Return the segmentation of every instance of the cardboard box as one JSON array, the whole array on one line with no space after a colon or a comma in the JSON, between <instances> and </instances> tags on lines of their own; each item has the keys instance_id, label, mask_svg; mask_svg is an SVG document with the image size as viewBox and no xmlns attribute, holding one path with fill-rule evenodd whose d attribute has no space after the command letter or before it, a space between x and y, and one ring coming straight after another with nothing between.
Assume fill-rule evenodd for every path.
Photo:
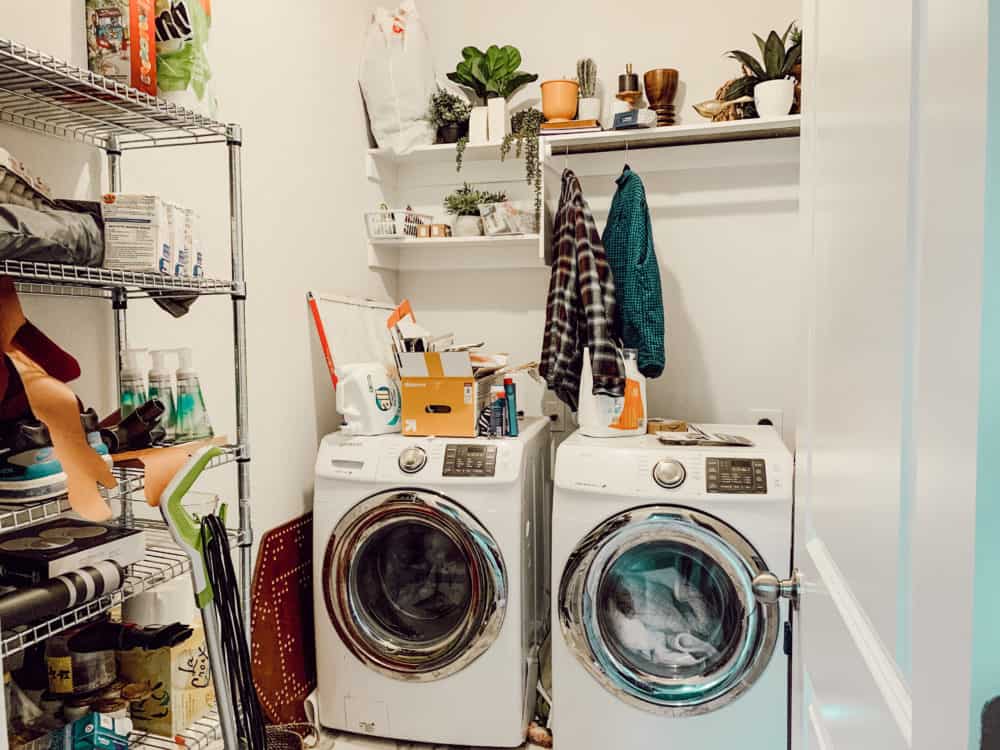
<instances>
[{"instance_id":1,"label":"cardboard box","mask_svg":"<svg viewBox=\"0 0 1000 750\"><path fill-rule=\"evenodd\" d=\"M478 415L488 399L490 387L497 379L493 370L474 375L468 352L401 353L400 360L403 434L417 436L475 437Z\"/></svg>"},{"instance_id":2,"label":"cardboard box","mask_svg":"<svg viewBox=\"0 0 1000 750\"><path fill-rule=\"evenodd\" d=\"M203 626L197 621L191 637L177 646L150 651L135 649L119 653L119 676L128 682L148 682L154 692L149 699L131 704L131 717L136 729L171 738L205 715L214 705L215 699L211 681L211 672Z\"/></svg>"},{"instance_id":3,"label":"cardboard box","mask_svg":"<svg viewBox=\"0 0 1000 750\"><path fill-rule=\"evenodd\" d=\"M88 60L88 67L93 72L153 96L157 96L156 53L156 27L155 0L86 0L86 17Z\"/></svg>"},{"instance_id":4,"label":"cardboard box","mask_svg":"<svg viewBox=\"0 0 1000 750\"><path fill-rule=\"evenodd\" d=\"M173 217L175 212L159 196L138 194L110 193L104 195L102 201L102 214L105 225L105 254L104 267L121 270L174 274L176 259Z\"/></svg>"}]
</instances>

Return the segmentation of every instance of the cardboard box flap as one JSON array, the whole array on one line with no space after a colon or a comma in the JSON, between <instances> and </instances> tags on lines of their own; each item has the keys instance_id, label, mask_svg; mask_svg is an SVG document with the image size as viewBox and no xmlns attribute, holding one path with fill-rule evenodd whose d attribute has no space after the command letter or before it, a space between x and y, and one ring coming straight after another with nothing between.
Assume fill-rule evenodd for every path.
<instances>
[{"instance_id":1,"label":"cardboard box flap","mask_svg":"<svg viewBox=\"0 0 1000 750\"><path fill-rule=\"evenodd\" d=\"M400 375L404 378L473 378L473 372L469 352L405 352L400 354Z\"/></svg>"}]
</instances>

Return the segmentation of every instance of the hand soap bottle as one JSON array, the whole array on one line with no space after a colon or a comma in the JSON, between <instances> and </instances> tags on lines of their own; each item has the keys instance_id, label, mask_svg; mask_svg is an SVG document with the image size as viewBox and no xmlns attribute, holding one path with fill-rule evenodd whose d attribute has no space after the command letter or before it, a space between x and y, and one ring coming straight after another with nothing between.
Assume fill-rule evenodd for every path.
<instances>
[{"instance_id":1,"label":"hand soap bottle","mask_svg":"<svg viewBox=\"0 0 1000 750\"><path fill-rule=\"evenodd\" d=\"M122 420L148 400L144 375L139 363L139 355L147 351L147 349L129 348L126 353L126 363L120 374L121 389L120 396L120 414Z\"/></svg>"},{"instance_id":2,"label":"hand soap bottle","mask_svg":"<svg viewBox=\"0 0 1000 750\"><path fill-rule=\"evenodd\" d=\"M173 387L172 374L166 367L166 355L173 350L154 350L150 352L152 360L152 367L148 374L148 380L149 386L148 395L150 399L157 399L163 404L164 409L160 422L165 431L164 439L168 442L174 442L176 433L176 410Z\"/></svg>"},{"instance_id":3,"label":"hand soap bottle","mask_svg":"<svg viewBox=\"0 0 1000 750\"><path fill-rule=\"evenodd\" d=\"M179 367L176 372L177 394L175 437L176 442L183 442L212 437L213 432L197 374L193 368L192 352L189 347L176 350L179 357Z\"/></svg>"}]
</instances>

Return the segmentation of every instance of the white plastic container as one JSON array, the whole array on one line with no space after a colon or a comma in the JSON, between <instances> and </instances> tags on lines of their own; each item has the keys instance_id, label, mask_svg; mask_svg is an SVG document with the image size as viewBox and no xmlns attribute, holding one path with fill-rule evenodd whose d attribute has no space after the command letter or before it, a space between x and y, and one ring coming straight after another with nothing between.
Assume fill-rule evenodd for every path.
<instances>
[{"instance_id":1,"label":"white plastic container","mask_svg":"<svg viewBox=\"0 0 1000 750\"><path fill-rule=\"evenodd\" d=\"M344 430L356 435L377 435L401 432L401 402L399 386L383 364L375 362L344 365L338 369L339 379L336 389L336 408L345 420Z\"/></svg>"},{"instance_id":2,"label":"white plastic container","mask_svg":"<svg viewBox=\"0 0 1000 750\"><path fill-rule=\"evenodd\" d=\"M592 437L623 437L646 434L647 421L646 378L638 371L637 352L633 349L627 349L623 351L626 380L625 397L615 397L593 394L593 378L589 350L584 348L578 414L579 430L582 434Z\"/></svg>"}]
</instances>

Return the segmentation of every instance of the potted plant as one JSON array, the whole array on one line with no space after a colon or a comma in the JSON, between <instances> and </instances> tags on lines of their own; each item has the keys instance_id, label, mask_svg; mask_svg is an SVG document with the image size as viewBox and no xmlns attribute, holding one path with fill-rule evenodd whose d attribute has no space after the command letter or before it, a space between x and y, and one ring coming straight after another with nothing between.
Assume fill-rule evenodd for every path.
<instances>
[{"instance_id":1,"label":"potted plant","mask_svg":"<svg viewBox=\"0 0 1000 750\"><path fill-rule=\"evenodd\" d=\"M555 79L546 81L541 84L542 100L542 110L546 119L550 122L567 122L573 119L577 111L579 95L579 85L577 81L569 79Z\"/></svg>"},{"instance_id":2,"label":"potted plant","mask_svg":"<svg viewBox=\"0 0 1000 750\"><path fill-rule=\"evenodd\" d=\"M479 204L503 202L507 200L507 194L503 192L490 193L481 191L466 183L445 197L444 206L447 213L456 217L453 223L453 236L459 237L478 236L483 235L483 229L479 211Z\"/></svg>"},{"instance_id":3,"label":"potted plant","mask_svg":"<svg viewBox=\"0 0 1000 750\"><path fill-rule=\"evenodd\" d=\"M471 107L463 98L438 87L431 97L428 112L426 118L437 128L437 143L456 143L459 139L467 134Z\"/></svg>"},{"instance_id":4,"label":"potted plant","mask_svg":"<svg viewBox=\"0 0 1000 750\"><path fill-rule=\"evenodd\" d=\"M773 117L786 115L790 112L794 99L795 81L792 77L792 70L801 60L801 43L788 46L789 36L795 25L793 21L782 36L772 29L766 40L754 34L761 53L761 62L745 51L731 50L727 56L741 63L744 75L727 83L722 98L727 101L753 95L758 117Z\"/></svg>"},{"instance_id":5,"label":"potted plant","mask_svg":"<svg viewBox=\"0 0 1000 750\"><path fill-rule=\"evenodd\" d=\"M577 78L579 86L578 119L583 120L600 120L602 107L600 99L597 95L597 68L593 59L586 58L577 61Z\"/></svg>"},{"instance_id":6,"label":"potted plant","mask_svg":"<svg viewBox=\"0 0 1000 750\"><path fill-rule=\"evenodd\" d=\"M525 162L525 177L528 184L533 186L536 230L540 219L542 200L542 169L540 161L539 138L541 125L544 121L544 114L537 109L529 108L515 114L512 118L512 131L505 137L500 150L501 161L505 160L513 147L518 158L523 155Z\"/></svg>"},{"instance_id":7,"label":"potted plant","mask_svg":"<svg viewBox=\"0 0 1000 750\"><path fill-rule=\"evenodd\" d=\"M470 142L475 144L489 141L500 142L507 133L508 121L506 100L527 83L537 80L537 74L529 74L519 69L522 61L521 52L509 44L503 47L492 45L484 52L470 45L462 50L463 59L458 64L455 71L448 74L449 80L472 91L479 101L483 102L485 111L478 111L474 108L470 118ZM486 122L486 137L481 139L483 135L481 122Z\"/></svg>"}]
</instances>

